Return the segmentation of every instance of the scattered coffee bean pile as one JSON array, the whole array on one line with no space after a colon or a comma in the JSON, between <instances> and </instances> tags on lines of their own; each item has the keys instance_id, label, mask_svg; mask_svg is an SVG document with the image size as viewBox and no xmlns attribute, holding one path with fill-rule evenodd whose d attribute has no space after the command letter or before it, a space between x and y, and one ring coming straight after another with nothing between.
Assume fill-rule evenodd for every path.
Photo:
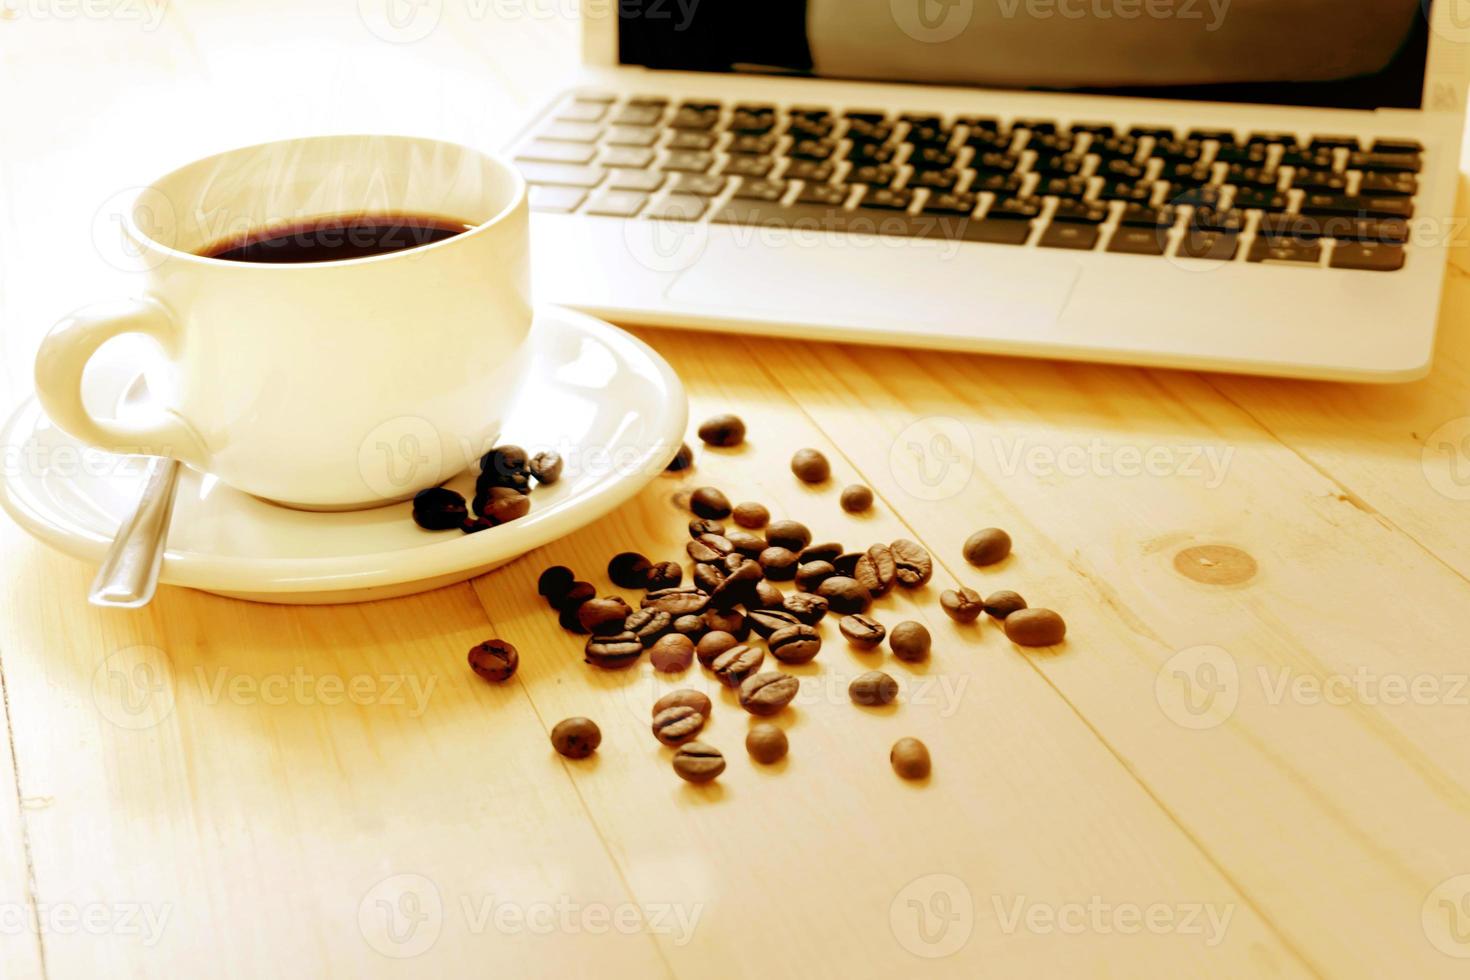
<instances>
[{"instance_id":1,"label":"scattered coffee bean pile","mask_svg":"<svg viewBox=\"0 0 1470 980\"><path fill-rule=\"evenodd\" d=\"M873 602L895 589L917 590L933 579L934 559L917 541L902 539L853 552L837 542L813 542L809 528L793 519L772 520L768 508L757 502L732 503L720 489L703 485L689 493L689 585L680 560L655 560L632 550L614 555L607 564L607 578L618 588L643 591L636 610L618 595L598 597L596 588L563 565L545 569L537 587L565 630L586 636L583 659L594 667L612 670L633 666L646 650L656 672L678 675L697 662L736 695L742 709L762 719L779 714L799 695L800 677L780 670L763 670L767 653L780 664L806 664L818 656L824 643L818 626L830 613L839 618L838 630L855 650L874 650L886 641L894 657L909 664L927 660L933 642L929 630L917 621L902 621L888 628L868 613ZM717 748L696 740L713 712L708 695L683 688L663 696L653 705L651 731L660 743L675 748L673 767L678 776L695 784L714 780L725 770L726 760ZM954 623L974 624L983 612L999 623L1010 640L1020 646L1051 646L1065 638L1065 622L1053 610L1032 608L1014 591L996 591L987 598L972 588L945 589L938 603ZM517 447L502 447L485 456L474 509L484 519L494 519L496 491L505 490L527 500L530 479L554 483L561 461L528 460ZM514 675L519 658L511 644L493 639L470 650L470 666L485 679L500 682ZM600 730L587 718L569 718L552 729L552 745L564 756L583 759L600 745ZM881 670L871 670L852 680L847 693L855 706L880 709L898 700L899 681ZM989 527L969 536L961 555L974 566L992 566L1009 556L1013 542L1004 530ZM762 721L750 727L745 744L751 759L767 765L784 758L790 746L784 730ZM925 779L932 769L928 748L915 738L902 738L893 745L889 762L903 779ZM704 421L697 431L705 445L730 449L745 442L746 423L731 414ZM803 449L790 460L793 475L815 486L830 480L830 463L817 449ZM423 526L453 527L454 500L427 490ZM870 488L854 484L841 491L840 508L853 515L870 510L875 499ZM687 444L667 467L676 473L694 464ZM463 498L457 497L459 520L467 522ZM791 582L796 591L781 590L777 582Z\"/></svg>"},{"instance_id":2,"label":"scattered coffee bean pile","mask_svg":"<svg viewBox=\"0 0 1470 980\"><path fill-rule=\"evenodd\" d=\"M481 458L472 508L476 516L472 516L463 495L444 487L427 488L414 496L412 504L412 518L422 528L435 531L459 529L466 533L473 533L517 519L530 512L532 480L538 485L553 485L561 476L564 463L556 452L543 452L531 457L519 446L503 446L492 449Z\"/></svg>"}]
</instances>

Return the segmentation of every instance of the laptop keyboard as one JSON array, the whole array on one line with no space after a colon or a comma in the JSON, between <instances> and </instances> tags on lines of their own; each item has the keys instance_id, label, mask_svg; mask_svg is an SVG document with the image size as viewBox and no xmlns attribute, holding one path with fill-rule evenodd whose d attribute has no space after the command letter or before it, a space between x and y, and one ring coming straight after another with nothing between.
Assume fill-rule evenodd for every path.
<instances>
[{"instance_id":1,"label":"laptop keyboard","mask_svg":"<svg viewBox=\"0 0 1470 980\"><path fill-rule=\"evenodd\" d=\"M1396 271L1403 266L1424 148L1415 141L1338 136L1080 123L855 110L577 93L565 99L518 144L513 157L531 185L531 208L540 211L784 228L797 232L878 234L1126 254L1374 271Z\"/></svg>"}]
</instances>

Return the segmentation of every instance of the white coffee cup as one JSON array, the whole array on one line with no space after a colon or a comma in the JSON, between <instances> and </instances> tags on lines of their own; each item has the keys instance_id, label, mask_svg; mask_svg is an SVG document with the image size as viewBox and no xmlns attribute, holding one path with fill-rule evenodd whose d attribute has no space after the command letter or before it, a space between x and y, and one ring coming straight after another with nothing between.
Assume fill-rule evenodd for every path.
<instances>
[{"instance_id":1,"label":"white coffee cup","mask_svg":"<svg viewBox=\"0 0 1470 980\"><path fill-rule=\"evenodd\" d=\"M332 136L276 142L230 151L183 166L144 189L123 219L125 237L147 271L141 297L84 307L56 325L41 345L35 370L40 404L57 426L86 443L115 452L172 456L243 491L287 505L313 509L352 509L406 498L461 471L492 444L527 367L531 321L526 184L512 166L496 157L450 143L395 136ZM293 264L232 261L198 255L224 240L328 217L386 213L420 215L463 222L469 230L433 244L361 258ZM145 422L97 418L83 405L83 369L101 343L127 332L154 337L171 362L174 393L167 411Z\"/></svg>"}]
</instances>

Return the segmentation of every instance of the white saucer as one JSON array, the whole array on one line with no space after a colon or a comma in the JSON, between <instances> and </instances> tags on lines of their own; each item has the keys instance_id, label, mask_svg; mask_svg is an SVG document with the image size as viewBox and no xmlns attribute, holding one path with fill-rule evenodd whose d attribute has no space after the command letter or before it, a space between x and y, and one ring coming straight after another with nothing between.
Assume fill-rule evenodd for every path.
<instances>
[{"instance_id":1,"label":"white saucer","mask_svg":"<svg viewBox=\"0 0 1470 980\"><path fill-rule=\"evenodd\" d=\"M561 452L566 470L558 483L533 490L531 514L519 520L473 534L423 531L413 523L407 502L355 512L313 513L286 509L235 490L187 467L181 473L161 581L249 600L285 603L354 602L409 594L468 579L586 525L621 505L662 472L681 444L688 415L683 385L667 362L642 342L603 321L558 307L537 312L531 375L507 420L500 442ZM120 524L136 505L148 459L119 456L84 447L50 423L32 398L19 408L0 434L6 464L0 472L0 504L25 529L44 542L85 561L100 562ZM116 406L138 377L137 367L123 369L99 359L88 376L89 400ZM463 473L447 485L472 497L473 473Z\"/></svg>"}]
</instances>

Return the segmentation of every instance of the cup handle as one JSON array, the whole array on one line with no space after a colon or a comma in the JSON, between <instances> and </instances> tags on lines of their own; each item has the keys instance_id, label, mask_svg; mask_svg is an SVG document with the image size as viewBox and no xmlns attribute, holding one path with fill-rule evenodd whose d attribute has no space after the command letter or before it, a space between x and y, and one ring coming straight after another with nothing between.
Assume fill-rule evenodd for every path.
<instances>
[{"instance_id":1,"label":"cup handle","mask_svg":"<svg viewBox=\"0 0 1470 980\"><path fill-rule=\"evenodd\" d=\"M177 325L171 313L159 302L144 298L97 303L77 310L54 325L41 344L36 360L35 381L39 403L55 425L84 443L115 453L170 456L207 471L208 453L194 427L170 408L158 418L141 423L97 419L86 409L81 392L84 368L103 342L123 334L136 333L154 337L170 357L175 353L178 339Z\"/></svg>"}]
</instances>

